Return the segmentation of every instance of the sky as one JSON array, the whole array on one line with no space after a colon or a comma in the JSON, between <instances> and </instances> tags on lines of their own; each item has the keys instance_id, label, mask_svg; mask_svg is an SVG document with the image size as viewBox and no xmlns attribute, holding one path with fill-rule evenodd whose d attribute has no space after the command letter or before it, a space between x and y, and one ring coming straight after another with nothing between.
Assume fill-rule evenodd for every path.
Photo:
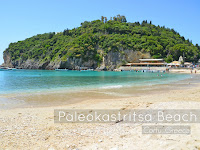
<instances>
[{"instance_id":1,"label":"sky","mask_svg":"<svg viewBox=\"0 0 200 150\"><path fill-rule=\"evenodd\" d=\"M128 22L134 22L138 21L141 22L144 20L152 21L153 24L167 27L172 28L179 32L183 36L187 39L189 38L194 44L198 43L200 46L200 28L199 30L200 22L200 8L200 0L128 0L66 0L0 0L0 64L3 63L3 52L8 46L11 43L26 39L37 34L40 34L48 32L58 32L62 31L67 28L71 29L75 27L79 27L82 22L96 20L101 18L101 16L105 16L108 18L118 15L118 14L126 16Z\"/></svg>"}]
</instances>

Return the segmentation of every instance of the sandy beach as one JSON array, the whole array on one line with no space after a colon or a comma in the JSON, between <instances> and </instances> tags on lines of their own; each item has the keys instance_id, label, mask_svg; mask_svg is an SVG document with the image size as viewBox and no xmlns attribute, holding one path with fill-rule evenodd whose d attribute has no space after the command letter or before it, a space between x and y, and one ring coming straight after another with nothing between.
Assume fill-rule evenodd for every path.
<instances>
[{"instance_id":1,"label":"sandy beach","mask_svg":"<svg viewBox=\"0 0 200 150\"><path fill-rule=\"evenodd\" d=\"M186 68L170 68L170 72L173 73L181 73L192 74L190 73L195 74L200 74L200 73L199 69L194 68L196 69ZM191 71L192 71L192 72L191 73Z\"/></svg>"},{"instance_id":2,"label":"sandy beach","mask_svg":"<svg viewBox=\"0 0 200 150\"><path fill-rule=\"evenodd\" d=\"M0 121L0 149L45 149L50 150L65 149L69 150L73 149L86 150L112 150L131 149L129 150L138 149L153 149L157 150L164 149L200 149L200 124L191 124L191 134L187 135L161 134L142 134L142 124L110 123L96 124L98 123L54 123L54 109L133 109L138 109L142 108L147 109L200 109L200 85L199 83L187 88L182 88L152 93L154 94L142 94L130 97L112 98L103 98L99 99L94 97L88 100L78 101L75 103L71 103L59 106L18 108L13 109L1 110Z\"/></svg>"},{"instance_id":3,"label":"sandy beach","mask_svg":"<svg viewBox=\"0 0 200 150\"><path fill-rule=\"evenodd\" d=\"M0 150L200 150L200 32L199 28L200 20L200 0L188 1L172 1L144 0L114 1L104 0L98 1L86 0L71 1L63 0L50 0L46 1L40 0L29 1L21 0L0 0L1 23L0 48Z\"/></svg>"}]
</instances>

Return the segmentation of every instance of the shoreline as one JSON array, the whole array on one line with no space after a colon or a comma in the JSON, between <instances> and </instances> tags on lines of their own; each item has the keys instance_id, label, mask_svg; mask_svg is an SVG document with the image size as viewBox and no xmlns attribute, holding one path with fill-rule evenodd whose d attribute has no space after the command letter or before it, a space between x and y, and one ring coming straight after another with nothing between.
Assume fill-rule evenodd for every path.
<instances>
[{"instance_id":1,"label":"shoreline","mask_svg":"<svg viewBox=\"0 0 200 150\"><path fill-rule=\"evenodd\" d=\"M193 75L193 77L191 78L182 79L178 81L172 81L169 83L150 84L144 85L125 86L117 87L109 86L112 88L94 88L70 90L71 91L65 90L67 89L53 91L53 92L49 91L45 91L33 93L8 94L4 94L0 95L0 98L10 101L8 104L1 104L0 108L3 109L25 108L34 107L47 107L65 105L77 103L88 100L97 99L117 99L124 98L137 97L141 95L149 95L167 91L179 89L184 87L188 88L194 86L196 81L200 81L200 80L196 78L200 78L198 75ZM11 104L14 103L14 105Z\"/></svg>"},{"instance_id":2,"label":"shoreline","mask_svg":"<svg viewBox=\"0 0 200 150\"><path fill-rule=\"evenodd\" d=\"M45 149L49 150L64 149L102 149L109 150L113 148L122 149L132 149L133 143L135 149L147 149L151 148L156 150L169 148L169 144L173 148L191 149L200 148L200 137L199 124L191 124L192 131L191 135L145 135L141 133L141 128L142 124L122 124L118 123L114 124L104 123L105 124L79 123L62 123L64 124L54 123L54 109L123 109L121 110L128 109L200 109L200 85L198 82L195 86L171 90L144 95L126 98L110 99L91 99L72 104L56 106L44 107L22 108L18 108L6 110L0 110L1 115L0 124L0 144L1 142L0 148L17 149L36 149Z\"/></svg>"}]
</instances>

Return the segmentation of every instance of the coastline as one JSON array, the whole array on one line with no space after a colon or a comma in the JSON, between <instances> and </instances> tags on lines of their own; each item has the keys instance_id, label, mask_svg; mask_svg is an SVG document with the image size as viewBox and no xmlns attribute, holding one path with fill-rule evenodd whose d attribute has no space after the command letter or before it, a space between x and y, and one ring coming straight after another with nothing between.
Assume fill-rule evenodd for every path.
<instances>
[{"instance_id":1,"label":"coastline","mask_svg":"<svg viewBox=\"0 0 200 150\"><path fill-rule=\"evenodd\" d=\"M199 75L192 74L190 78L189 76L186 78L180 79L177 81L170 80L169 84L167 79L161 82L157 83L153 81L149 82L149 81L139 85L136 84L123 86L121 85L112 85L101 87L97 87L70 89L71 90L66 89L52 90L46 90L48 91L43 90L39 92L27 92L19 93L5 94L1 94L0 97L1 102L0 105L0 109L26 108L33 107L43 107L58 106L72 104L77 103L88 100L99 99L106 99L104 100L115 99L126 98L137 97L141 95L148 95L164 92L171 90L174 90L186 87L187 88L195 86L197 80L200 84L200 79ZM4 103L4 101L6 102L7 101L9 103ZM157 74L154 75L157 76Z\"/></svg>"},{"instance_id":2,"label":"coastline","mask_svg":"<svg viewBox=\"0 0 200 150\"><path fill-rule=\"evenodd\" d=\"M110 1L36 1L23 1L0 1L1 20L0 65L0 150L200 150L200 50L199 29L200 1Z\"/></svg>"},{"instance_id":3,"label":"coastline","mask_svg":"<svg viewBox=\"0 0 200 150\"><path fill-rule=\"evenodd\" d=\"M134 145L134 149L165 149L170 147L172 148L191 149L200 148L200 137L199 124L191 124L192 131L191 135L143 135L141 131L141 124L98 124L91 124L93 123L83 124L78 123L72 124L54 124L54 109L130 109L186 109L200 109L200 83L190 80L182 84L177 88L178 84L173 87L166 85L169 89L157 87L153 93L151 90L145 94L140 93L134 96L122 97L115 98L111 97L105 98L101 98L95 97L74 103L65 104L58 106L52 106L46 107L42 106L38 107L20 108L0 110L1 115L0 124L0 140L0 149L50 149L93 149L132 149ZM89 129L89 133L85 132Z\"/></svg>"}]
</instances>

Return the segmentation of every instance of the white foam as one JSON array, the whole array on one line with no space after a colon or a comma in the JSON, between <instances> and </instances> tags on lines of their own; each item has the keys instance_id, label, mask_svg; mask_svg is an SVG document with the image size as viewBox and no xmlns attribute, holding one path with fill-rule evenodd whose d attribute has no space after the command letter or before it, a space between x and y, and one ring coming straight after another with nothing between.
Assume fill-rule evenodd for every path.
<instances>
[{"instance_id":1,"label":"white foam","mask_svg":"<svg viewBox=\"0 0 200 150\"><path fill-rule=\"evenodd\" d=\"M110 86L106 86L99 88L102 89L109 89L118 88L122 88L124 86L120 85L112 85Z\"/></svg>"}]
</instances>

